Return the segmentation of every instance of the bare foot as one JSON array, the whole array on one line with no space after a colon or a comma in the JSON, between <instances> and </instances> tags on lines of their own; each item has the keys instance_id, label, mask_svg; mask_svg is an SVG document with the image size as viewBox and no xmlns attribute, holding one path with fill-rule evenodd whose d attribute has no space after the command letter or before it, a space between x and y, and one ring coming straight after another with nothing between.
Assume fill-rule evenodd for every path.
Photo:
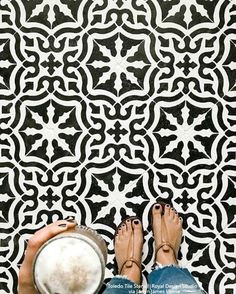
<instances>
[{"instance_id":1,"label":"bare foot","mask_svg":"<svg viewBox=\"0 0 236 294\"><path fill-rule=\"evenodd\" d=\"M115 240L115 253L116 259L118 266L119 274L126 276L135 283L140 284L141 280L141 262L143 242L143 238L142 225L139 219L134 218L132 219L127 219L121 226L118 230Z\"/></svg>"},{"instance_id":2,"label":"bare foot","mask_svg":"<svg viewBox=\"0 0 236 294\"><path fill-rule=\"evenodd\" d=\"M175 210L168 205L165 205L164 212L161 205L157 204L152 207L153 223L153 231L155 243L155 246L157 250L156 254L155 261L163 265L177 264L177 257L181 241L182 235L182 220L175 211ZM161 246L166 243L167 245ZM162 212L164 213L162 216Z\"/></svg>"}]
</instances>

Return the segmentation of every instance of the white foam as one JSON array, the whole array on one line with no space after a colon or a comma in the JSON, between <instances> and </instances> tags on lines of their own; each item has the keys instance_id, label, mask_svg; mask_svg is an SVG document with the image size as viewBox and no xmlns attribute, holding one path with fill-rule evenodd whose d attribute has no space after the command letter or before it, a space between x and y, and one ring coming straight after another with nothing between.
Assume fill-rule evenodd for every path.
<instances>
[{"instance_id":1,"label":"white foam","mask_svg":"<svg viewBox=\"0 0 236 294\"><path fill-rule=\"evenodd\" d=\"M53 241L43 248L38 257L35 264L35 278L38 289L43 294L94 294L102 278L102 265L99 256L90 244L83 240L69 237L64 237Z\"/></svg>"}]
</instances>

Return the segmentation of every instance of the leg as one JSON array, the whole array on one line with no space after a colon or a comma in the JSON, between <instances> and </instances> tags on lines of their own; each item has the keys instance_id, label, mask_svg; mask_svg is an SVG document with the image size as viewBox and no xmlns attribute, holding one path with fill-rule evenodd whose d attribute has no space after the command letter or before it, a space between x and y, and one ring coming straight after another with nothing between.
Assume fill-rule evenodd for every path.
<instances>
[{"instance_id":1,"label":"leg","mask_svg":"<svg viewBox=\"0 0 236 294\"><path fill-rule=\"evenodd\" d=\"M115 254L118 267L118 271L119 275L112 278L108 284L104 294L134 294L138 292L141 281L141 261L142 253L143 239L142 224L138 219L134 218L129 218L118 227L117 234L115 238Z\"/></svg>"},{"instance_id":2,"label":"leg","mask_svg":"<svg viewBox=\"0 0 236 294\"><path fill-rule=\"evenodd\" d=\"M174 210L174 209L167 205L163 208L157 203L153 208L152 212L153 226L153 230L156 249L156 254L155 258L156 268L149 276L149 294L167 294L172 293L179 294L177 293L186 294L197 294L202 293L196 282L188 270L178 266L177 257L180 246L182 234L182 220Z\"/></svg>"},{"instance_id":3,"label":"leg","mask_svg":"<svg viewBox=\"0 0 236 294\"><path fill-rule=\"evenodd\" d=\"M149 294L199 294L203 293L189 271L185 268L181 268L177 266L174 265L170 266L159 267L151 272L148 278L148 282L149 286L148 291Z\"/></svg>"}]
</instances>

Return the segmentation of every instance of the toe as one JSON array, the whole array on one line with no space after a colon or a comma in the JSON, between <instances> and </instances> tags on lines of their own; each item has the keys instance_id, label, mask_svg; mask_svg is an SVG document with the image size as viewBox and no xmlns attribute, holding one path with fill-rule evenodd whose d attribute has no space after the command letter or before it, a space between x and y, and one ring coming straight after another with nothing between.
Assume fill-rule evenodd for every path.
<instances>
[{"instance_id":1,"label":"toe","mask_svg":"<svg viewBox=\"0 0 236 294\"><path fill-rule=\"evenodd\" d=\"M127 231L132 231L132 226L131 219L127 219L126 222L126 227Z\"/></svg>"},{"instance_id":2,"label":"toe","mask_svg":"<svg viewBox=\"0 0 236 294\"><path fill-rule=\"evenodd\" d=\"M126 233L127 229L126 225L124 222L121 226L121 230L123 235Z\"/></svg>"},{"instance_id":3,"label":"toe","mask_svg":"<svg viewBox=\"0 0 236 294\"><path fill-rule=\"evenodd\" d=\"M153 220L152 221L153 230L155 242L157 248L159 246L162 240L162 206L159 204L155 204L152 209Z\"/></svg>"},{"instance_id":4,"label":"toe","mask_svg":"<svg viewBox=\"0 0 236 294\"><path fill-rule=\"evenodd\" d=\"M123 236L122 235L122 228L120 226L117 231L117 237Z\"/></svg>"},{"instance_id":5,"label":"toe","mask_svg":"<svg viewBox=\"0 0 236 294\"><path fill-rule=\"evenodd\" d=\"M143 235L142 224L140 220L138 219L134 219L132 222L133 231L133 235L134 239L133 238L134 244L133 253L135 258L141 262L142 251L143 241Z\"/></svg>"},{"instance_id":6,"label":"toe","mask_svg":"<svg viewBox=\"0 0 236 294\"><path fill-rule=\"evenodd\" d=\"M174 208L171 208L170 211L170 216L174 221L175 217L175 212Z\"/></svg>"},{"instance_id":7,"label":"toe","mask_svg":"<svg viewBox=\"0 0 236 294\"><path fill-rule=\"evenodd\" d=\"M183 221L182 217L178 217L178 223L180 226L181 228L182 226Z\"/></svg>"},{"instance_id":8,"label":"toe","mask_svg":"<svg viewBox=\"0 0 236 294\"><path fill-rule=\"evenodd\" d=\"M132 221L132 227L134 231L138 232L142 232L142 225L139 219L136 219Z\"/></svg>"},{"instance_id":9,"label":"toe","mask_svg":"<svg viewBox=\"0 0 236 294\"><path fill-rule=\"evenodd\" d=\"M162 212L162 206L160 204L157 204L153 205L152 211L154 217L155 216L160 216L161 218Z\"/></svg>"},{"instance_id":10,"label":"toe","mask_svg":"<svg viewBox=\"0 0 236 294\"><path fill-rule=\"evenodd\" d=\"M122 231L120 227L117 231L115 238L115 243L119 242L120 239L122 235Z\"/></svg>"},{"instance_id":11,"label":"toe","mask_svg":"<svg viewBox=\"0 0 236 294\"><path fill-rule=\"evenodd\" d=\"M179 217L177 211L175 211L174 214L174 222L178 224L179 222Z\"/></svg>"},{"instance_id":12,"label":"toe","mask_svg":"<svg viewBox=\"0 0 236 294\"><path fill-rule=\"evenodd\" d=\"M138 219L136 219L132 221L132 226L134 235L134 239L135 243L139 244L143 243L143 233L142 224L140 220Z\"/></svg>"},{"instance_id":13,"label":"toe","mask_svg":"<svg viewBox=\"0 0 236 294\"><path fill-rule=\"evenodd\" d=\"M171 205L167 204L166 203L164 211L164 215L165 217L169 217L170 215L170 206Z\"/></svg>"}]
</instances>

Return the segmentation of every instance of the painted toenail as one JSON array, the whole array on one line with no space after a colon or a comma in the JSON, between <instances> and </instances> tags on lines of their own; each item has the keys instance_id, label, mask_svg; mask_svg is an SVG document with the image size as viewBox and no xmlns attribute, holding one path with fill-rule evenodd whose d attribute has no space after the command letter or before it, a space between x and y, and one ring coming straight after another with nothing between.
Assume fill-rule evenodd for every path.
<instances>
[{"instance_id":1,"label":"painted toenail","mask_svg":"<svg viewBox=\"0 0 236 294\"><path fill-rule=\"evenodd\" d=\"M130 219L128 219L127 222L130 222Z\"/></svg>"},{"instance_id":2,"label":"painted toenail","mask_svg":"<svg viewBox=\"0 0 236 294\"><path fill-rule=\"evenodd\" d=\"M134 222L136 225L140 223L138 222L140 221L136 220Z\"/></svg>"},{"instance_id":3,"label":"painted toenail","mask_svg":"<svg viewBox=\"0 0 236 294\"><path fill-rule=\"evenodd\" d=\"M155 209L158 209L156 210L160 209L160 205L155 205Z\"/></svg>"},{"instance_id":4,"label":"painted toenail","mask_svg":"<svg viewBox=\"0 0 236 294\"><path fill-rule=\"evenodd\" d=\"M66 221L70 223L78 224L77 223L77 221L73 219L67 219Z\"/></svg>"},{"instance_id":5,"label":"painted toenail","mask_svg":"<svg viewBox=\"0 0 236 294\"><path fill-rule=\"evenodd\" d=\"M171 206L167 204L166 203L166 207L169 208Z\"/></svg>"}]
</instances>

